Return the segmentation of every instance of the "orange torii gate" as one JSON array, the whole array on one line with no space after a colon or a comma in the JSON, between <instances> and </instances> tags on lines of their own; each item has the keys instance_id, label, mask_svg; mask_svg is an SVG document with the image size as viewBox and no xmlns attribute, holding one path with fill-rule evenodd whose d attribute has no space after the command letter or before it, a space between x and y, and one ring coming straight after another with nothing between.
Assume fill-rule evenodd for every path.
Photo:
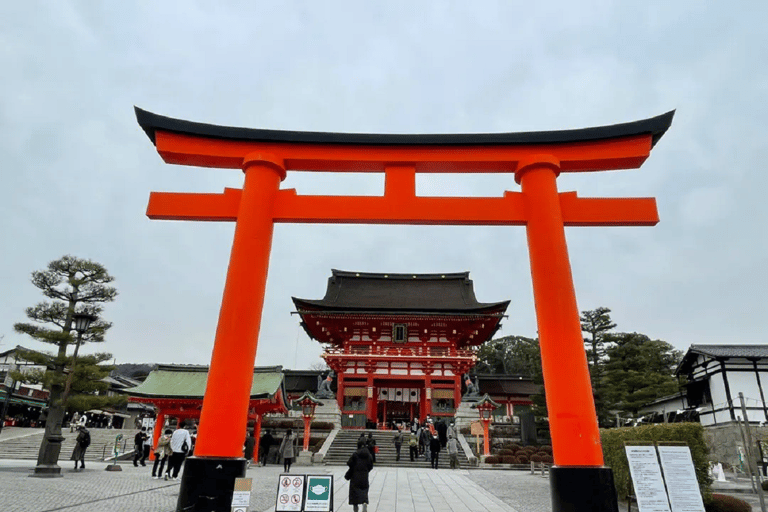
<instances>
[{"instance_id":1,"label":"orange torii gate","mask_svg":"<svg viewBox=\"0 0 768 512\"><path fill-rule=\"evenodd\" d=\"M604 467L599 433L566 243L564 226L651 226L659 222L654 198L578 198L575 192L558 193L556 179L560 173L639 168L649 156L653 146L669 128L674 112L635 122L593 128L545 132L483 134L399 135L301 132L223 127L164 117L136 108L138 121L166 163L205 167L242 169L244 176L243 189L227 189L221 194L151 192L147 214L151 219L237 222L199 428L195 455L185 466L178 511L198 501L197 487L214 478L228 483L220 499L230 498L234 478L245 473L242 455L249 396L259 332L274 223L326 223L460 225L522 225L526 227L555 465L551 474L553 510L618 510L611 471ZM289 171L384 172L385 189L382 197L306 196L279 187ZM506 191L502 197L420 197L415 194L416 173L513 173L521 192Z\"/></svg>"}]
</instances>

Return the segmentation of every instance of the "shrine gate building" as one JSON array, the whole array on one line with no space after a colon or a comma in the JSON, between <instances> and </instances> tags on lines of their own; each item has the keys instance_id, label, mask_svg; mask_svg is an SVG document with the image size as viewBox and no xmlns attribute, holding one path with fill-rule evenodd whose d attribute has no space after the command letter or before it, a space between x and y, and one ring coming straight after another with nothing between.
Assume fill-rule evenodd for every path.
<instances>
[{"instance_id":1,"label":"shrine gate building","mask_svg":"<svg viewBox=\"0 0 768 512\"><path fill-rule=\"evenodd\" d=\"M476 352L482 343L491 338L500 326L509 302L478 303L468 272L443 274L383 274L332 270L325 296L322 300L293 299L304 328L309 336L325 347L322 356L337 376L337 401L342 414L342 427L390 427L395 423L426 417L453 417L462 397L462 378L477 362Z\"/></svg>"}]
</instances>

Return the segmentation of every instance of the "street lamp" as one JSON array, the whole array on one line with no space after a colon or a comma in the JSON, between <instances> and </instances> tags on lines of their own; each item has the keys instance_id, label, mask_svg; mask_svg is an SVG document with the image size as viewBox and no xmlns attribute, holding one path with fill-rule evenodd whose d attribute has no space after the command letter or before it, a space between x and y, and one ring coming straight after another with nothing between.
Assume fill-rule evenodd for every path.
<instances>
[{"instance_id":1,"label":"street lamp","mask_svg":"<svg viewBox=\"0 0 768 512\"><path fill-rule=\"evenodd\" d=\"M97 317L87 313L74 313L72 317L73 327L78 333L73 359L73 363L66 381L63 393L60 384L55 383L51 385L49 401L49 408L44 437L40 448L36 467L30 476L37 477L61 477L61 469L57 464L61 448L61 444L64 439L62 435L62 426L65 404L69 394L74 373L77 355L81 344L83 335ZM61 371L61 363L56 362L55 371Z\"/></svg>"},{"instance_id":2,"label":"street lamp","mask_svg":"<svg viewBox=\"0 0 768 512\"><path fill-rule=\"evenodd\" d=\"M480 418L483 424L484 430L484 456L490 455L489 442L489 425L492 419L492 411L499 407L500 405L491 399L487 393L475 404L471 408L476 408L480 414Z\"/></svg>"},{"instance_id":3,"label":"street lamp","mask_svg":"<svg viewBox=\"0 0 768 512\"><path fill-rule=\"evenodd\" d=\"M307 453L309 447L310 423L314 416L315 408L319 405L325 405L315 398L310 391L306 391L296 402L301 406L303 421L304 419L304 436L303 451Z\"/></svg>"},{"instance_id":4,"label":"street lamp","mask_svg":"<svg viewBox=\"0 0 768 512\"><path fill-rule=\"evenodd\" d=\"M73 360L65 386L64 393L62 399L62 406L66 406L66 401L69 394L76 366L77 358L83 335L88 329L91 323L99 317L90 314L81 312L82 313L74 313L72 316L74 324L74 328L78 334L74 352L73 355Z\"/></svg>"}]
</instances>

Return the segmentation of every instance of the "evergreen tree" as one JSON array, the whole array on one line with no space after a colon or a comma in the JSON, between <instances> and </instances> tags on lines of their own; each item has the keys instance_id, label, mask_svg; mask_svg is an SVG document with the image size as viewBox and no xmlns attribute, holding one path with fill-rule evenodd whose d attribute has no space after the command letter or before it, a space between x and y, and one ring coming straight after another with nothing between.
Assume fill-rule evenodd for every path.
<instances>
[{"instance_id":1,"label":"evergreen tree","mask_svg":"<svg viewBox=\"0 0 768 512\"><path fill-rule=\"evenodd\" d=\"M605 394L601 384L604 371L605 360L606 340L609 331L617 326L610 318L611 309L604 307L599 307L594 310L582 311L580 318L582 332L590 334L584 340L597 416L601 425L608 423L611 413L606 405Z\"/></svg>"},{"instance_id":2,"label":"evergreen tree","mask_svg":"<svg viewBox=\"0 0 768 512\"><path fill-rule=\"evenodd\" d=\"M676 350L668 343L661 340L653 340L644 334L634 333L619 333L610 335L608 340L614 345L606 349L607 360L603 380L606 401L614 411L621 411L636 416L641 406L658 398L678 392L679 386L674 374L675 369L682 357L682 353Z\"/></svg>"},{"instance_id":3,"label":"evergreen tree","mask_svg":"<svg viewBox=\"0 0 768 512\"><path fill-rule=\"evenodd\" d=\"M55 354L28 351L25 357L47 368L46 373L38 376L40 381L47 385L50 392L46 430L39 454L35 474L49 474L54 468L60 451L61 433L65 405L64 401L66 376L65 370L76 363L72 384L68 398L69 405L84 406L93 403L110 404L108 397L99 397L94 394L100 384L96 384L104 370L108 373L111 369L97 369L98 363L112 357L104 354L70 360L67 355L68 345L75 345L75 353L79 347L78 339L73 332L73 314L84 313L97 317L80 337L83 343L104 341L104 337L111 324L99 318L102 311L102 304L113 301L117 295L117 290L109 285L114 279L101 264L68 255L49 263L46 269L32 272L31 281L49 300L26 309L26 315L34 323L18 323L13 326L17 332L26 334L38 341L55 345Z\"/></svg>"},{"instance_id":4,"label":"evergreen tree","mask_svg":"<svg viewBox=\"0 0 768 512\"><path fill-rule=\"evenodd\" d=\"M491 340L482 345L478 353L478 362L475 367L475 371L481 373L523 375L530 377L539 388L539 393L532 395L533 409L535 417L546 417L547 413L539 340L535 338L530 338L513 335Z\"/></svg>"}]
</instances>

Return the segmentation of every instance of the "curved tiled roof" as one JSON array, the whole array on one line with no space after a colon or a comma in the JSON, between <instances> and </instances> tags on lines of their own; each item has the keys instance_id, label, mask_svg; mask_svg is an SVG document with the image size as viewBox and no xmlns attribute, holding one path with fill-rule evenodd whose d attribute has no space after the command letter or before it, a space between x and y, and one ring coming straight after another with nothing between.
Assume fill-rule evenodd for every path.
<instances>
[{"instance_id":1,"label":"curved tiled roof","mask_svg":"<svg viewBox=\"0 0 768 512\"><path fill-rule=\"evenodd\" d=\"M202 399L205 393L208 374L208 366L192 365L159 365L158 369L152 371L144 382L135 387L121 390L130 396L158 398L195 399ZM281 365L271 367L260 367L254 368L254 375L250 395L251 399L270 398L283 388L283 375Z\"/></svg>"},{"instance_id":2,"label":"curved tiled roof","mask_svg":"<svg viewBox=\"0 0 768 512\"><path fill-rule=\"evenodd\" d=\"M468 272L439 274L395 274L352 272L333 269L324 298L319 300L292 298L299 312L310 310L363 312L407 312L464 313L500 313L506 310L509 301L490 303L481 303L477 301Z\"/></svg>"}]
</instances>

